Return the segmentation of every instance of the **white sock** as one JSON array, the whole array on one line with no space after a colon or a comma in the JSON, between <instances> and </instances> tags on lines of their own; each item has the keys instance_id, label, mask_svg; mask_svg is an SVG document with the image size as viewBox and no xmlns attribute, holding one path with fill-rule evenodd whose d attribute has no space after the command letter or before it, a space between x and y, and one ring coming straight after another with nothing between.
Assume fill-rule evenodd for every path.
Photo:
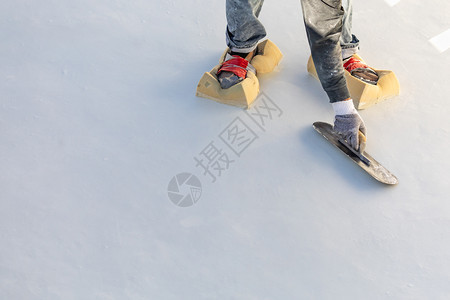
<instances>
[{"instance_id":1,"label":"white sock","mask_svg":"<svg viewBox=\"0 0 450 300\"><path fill-rule=\"evenodd\" d=\"M334 111L335 113L335 115L342 115L353 114L357 113L357 111L354 106L352 98L348 100L340 101L332 103L331 102Z\"/></svg>"}]
</instances>

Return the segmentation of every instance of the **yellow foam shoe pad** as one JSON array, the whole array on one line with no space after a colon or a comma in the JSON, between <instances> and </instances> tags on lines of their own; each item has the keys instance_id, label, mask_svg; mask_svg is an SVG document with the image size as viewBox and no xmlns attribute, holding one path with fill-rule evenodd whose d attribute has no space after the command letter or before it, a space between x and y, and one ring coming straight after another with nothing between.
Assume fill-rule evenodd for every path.
<instances>
[{"instance_id":1,"label":"yellow foam shoe pad","mask_svg":"<svg viewBox=\"0 0 450 300\"><path fill-rule=\"evenodd\" d=\"M398 95L400 91L399 83L395 73L389 70L384 70L374 69L377 73L379 77L377 84L375 85L365 82L351 75L349 72L345 71L345 76L350 94L354 102L355 108L360 109L364 109L385 99ZM317 79L319 79L311 56L310 55L307 65L307 69L310 75L311 75ZM356 53L354 56L362 61L363 61Z\"/></svg>"},{"instance_id":2,"label":"yellow foam shoe pad","mask_svg":"<svg viewBox=\"0 0 450 300\"><path fill-rule=\"evenodd\" d=\"M223 62L229 50L227 48L219 60L219 65L215 66L210 72L205 72L197 86L196 94L197 96L213 100L222 103L236 106L244 108L249 108L259 94L259 81L255 74L250 71L247 72L247 77L239 83L227 89L222 89L216 75L218 70ZM282 53L274 43L269 40L265 40L259 44L256 49L256 53L250 63L255 67L257 75L272 72L279 63L282 57Z\"/></svg>"}]
</instances>

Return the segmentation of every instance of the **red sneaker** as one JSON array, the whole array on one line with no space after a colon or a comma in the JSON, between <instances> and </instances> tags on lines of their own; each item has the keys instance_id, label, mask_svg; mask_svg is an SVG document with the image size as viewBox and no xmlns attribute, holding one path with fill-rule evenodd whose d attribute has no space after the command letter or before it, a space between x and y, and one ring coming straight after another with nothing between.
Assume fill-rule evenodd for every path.
<instances>
[{"instance_id":1,"label":"red sneaker","mask_svg":"<svg viewBox=\"0 0 450 300\"><path fill-rule=\"evenodd\" d=\"M256 74L255 68L250 64L248 60L238 55L233 55L227 54L225 60L220 67L217 73L218 79L222 89L226 89L244 80L247 76L247 72L250 71ZM250 52L248 56L251 59L252 56Z\"/></svg>"},{"instance_id":2,"label":"red sneaker","mask_svg":"<svg viewBox=\"0 0 450 300\"><path fill-rule=\"evenodd\" d=\"M376 71L371 68L363 62L358 58L354 56L353 56L344 61L344 68L353 76L367 83L371 84L376 85L379 78L379 77Z\"/></svg>"}]
</instances>

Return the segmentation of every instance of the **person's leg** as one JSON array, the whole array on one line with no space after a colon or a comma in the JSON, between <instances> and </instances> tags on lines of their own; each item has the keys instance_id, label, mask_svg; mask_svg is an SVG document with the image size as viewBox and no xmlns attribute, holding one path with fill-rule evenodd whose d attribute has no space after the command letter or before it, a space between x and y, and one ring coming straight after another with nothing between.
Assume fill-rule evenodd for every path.
<instances>
[{"instance_id":1,"label":"person's leg","mask_svg":"<svg viewBox=\"0 0 450 300\"><path fill-rule=\"evenodd\" d=\"M263 0L227 0L226 3L227 28L226 33L226 41L230 51L228 58L232 63L231 69L235 68L235 64L242 66L248 66L248 63L235 57L236 55L243 59L249 61L253 58L258 42L265 38L266 32L263 25L258 19L259 14L263 4ZM218 79L222 89L227 89L244 80L246 75L237 76L236 72L230 71L223 65L228 63L226 60L217 73Z\"/></svg>"},{"instance_id":2,"label":"person's leg","mask_svg":"<svg viewBox=\"0 0 450 300\"><path fill-rule=\"evenodd\" d=\"M351 99L346 80L343 65L340 41L342 29L342 21L344 13L341 0L301 0L305 25L312 56L318 77L332 104L333 109L335 113L335 119L333 129L346 140L354 149L358 150L362 149L359 133L366 134L364 122L357 112Z\"/></svg>"},{"instance_id":3,"label":"person's leg","mask_svg":"<svg viewBox=\"0 0 450 300\"><path fill-rule=\"evenodd\" d=\"M344 61L344 66L353 76L358 78L368 83L376 84L378 79L378 75L375 71L371 69L366 65L355 58L350 58L359 51L359 41L356 36L352 32L352 23L353 5L352 0L342 0L342 6L344 10L343 23L341 36L340 41L342 52L342 57Z\"/></svg>"},{"instance_id":4,"label":"person's leg","mask_svg":"<svg viewBox=\"0 0 450 300\"><path fill-rule=\"evenodd\" d=\"M344 60L350 57L355 54L359 51L359 41L356 36L352 34L352 23L353 5L352 0L342 0L342 6L344 11L343 20L342 31L340 41L342 52L342 57Z\"/></svg>"},{"instance_id":5,"label":"person's leg","mask_svg":"<svg viewBox=\"0 0 450 300\"><path fill-rule=\"evenodd\" d=\"M306 31L311 51L312 56L318 76L323 88L328 95L330 102L338 102L350 98L344 73L340 40L342 28L342 21L344 13L341 4L341 0L326 0L321 1L313 0L302 0L301 2Z\"/></svg>"},{"instance_id":6,"label":"person's leg","mask_svg":"<svg viewBox=\"0 0 450 300\"><path fill-rule=\"evenodd\" d=\"M249 53L255 49L259 41L265 38L266 32L264 27L258 18L260 12L263 4L263 0L226 0L226 12L227 22L226 39L228 47L234 52L241 53Z\"/></svg>"}]
</instances>

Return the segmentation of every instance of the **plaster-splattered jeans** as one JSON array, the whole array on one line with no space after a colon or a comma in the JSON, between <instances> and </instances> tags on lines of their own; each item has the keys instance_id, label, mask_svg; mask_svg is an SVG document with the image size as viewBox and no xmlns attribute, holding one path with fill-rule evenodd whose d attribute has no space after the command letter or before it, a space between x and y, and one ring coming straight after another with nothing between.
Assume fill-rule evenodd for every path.
<instances>
[{"instance_id":1,"label":"plaster-splattered jeans","mask_svg":"<svg viewBox=\"0 0 450 300\"><path fill-rule=\"evenodd\" d=\"M352 11L352 0L301 0L302 8L306 31L312 55L320 81L331 102L341 101L350 97L346 84L342 63L342 59L350 56L359 49L359 40L351 33ZM227 29L227 44L234 52L250 52L255 48L258 42L267 36L264 27L258 19L264 0L226 0Z\"/></svg>"}]
</instances>

